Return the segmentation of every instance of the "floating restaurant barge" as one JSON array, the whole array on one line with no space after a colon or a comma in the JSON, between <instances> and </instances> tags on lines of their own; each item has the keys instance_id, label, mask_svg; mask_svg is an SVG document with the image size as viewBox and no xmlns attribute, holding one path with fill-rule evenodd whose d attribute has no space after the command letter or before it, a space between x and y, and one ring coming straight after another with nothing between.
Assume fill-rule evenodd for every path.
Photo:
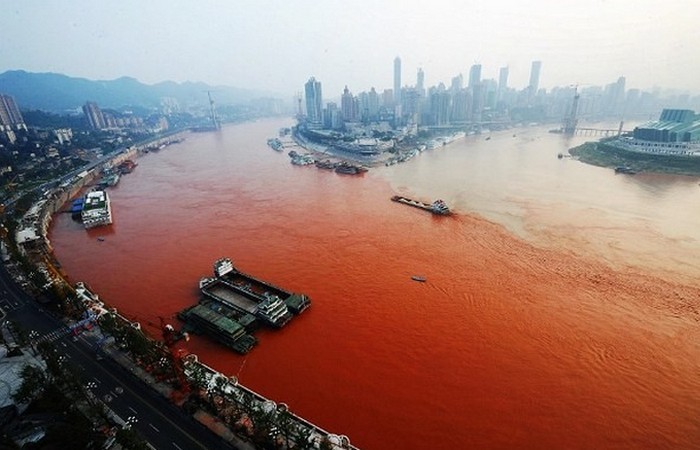
<instances>
[{"instance_id":1,"label":"floating restaurant barge","mask_svg":"<svg viewBox=\"0 0 700 450\"><path fill-rule=\"evenodd\" d=\"M432 213L438 215L447 215L451 214L450 209L444 201L439 199L430 204L422 202L405 197L396 195L391 198L392 202L393 201L424 210Z\"/></svg>"},{"instance_id":2,"label":"floating restaurant barge","mask_svg":"<svg viewBox=\"0 0 700 450\"><path fill-rule=\"evenodd\" d=\"M83 224L86 229L112 224L112 215L110 199L106 191L99 190L95 190L86 194L81 211L81 216Z\"/></svg>"},{"instance_id":3,"label":"floating restaurant barge","mask_svg":"<svg viewBox=\"0 0 700 450\"><path fill-rule=\"evenodd\" d=\"M200 282L200 290L203 296L199 304L180 313L179 317L194 328L207 334L240 353L247 353L255 343L255 338L247 333L256 329L259 323L276 328L284 327L292 318L294 314L299 314L310 306L310 300L306 295L293 293L238 271L227 257L214 262L214 277L204 277Z\"/></svg>"}]
</instances>

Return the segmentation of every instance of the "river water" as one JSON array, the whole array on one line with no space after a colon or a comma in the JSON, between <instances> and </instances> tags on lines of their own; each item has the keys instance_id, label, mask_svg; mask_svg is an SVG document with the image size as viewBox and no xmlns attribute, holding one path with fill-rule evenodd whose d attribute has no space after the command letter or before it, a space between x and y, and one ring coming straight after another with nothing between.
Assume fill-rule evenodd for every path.
<instances>
[{"instance_id":1,"label":"river water","mask_svg":"<svg viewBox=\"0 0 700 450\"><path fill-rule=\"evenodd\" d=\"M73 281L87 281L103 299L156 335L160 316L176 322L174 314L198 300L197 280L211 273L213 260L229 255L240 270L312 297L313 307L280 331L258 331L259 345L247 356L239 356L204 338L195 337L186 345L204 361L333 432L346 435L362 449L543 448L697 448L700 442L700 179L642 174L621 175L556 155L587 138L566 138L537 127L470 137L421 154L405 164L374 169L360 177L289 165L289 158L268 148L264 141L290 120L273 119L228 126L218 134L191 134L185 142L139 158L139 166L111 191L115 225L87 232L66 214L57 215L49 234L57 256ZM389 200L396 192L426 201L443 197L458 214L439 218ZM424 275L426 283L411 281L411 275Z\"/></svg>"}]
</instances>

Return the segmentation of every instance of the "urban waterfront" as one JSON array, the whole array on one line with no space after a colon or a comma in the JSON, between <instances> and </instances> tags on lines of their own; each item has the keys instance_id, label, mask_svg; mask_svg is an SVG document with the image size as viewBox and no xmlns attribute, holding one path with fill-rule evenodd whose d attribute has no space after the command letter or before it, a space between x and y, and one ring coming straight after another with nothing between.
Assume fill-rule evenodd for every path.
<instances>
[{"instance_id":1,"label":"urban waterfront","mask_svg":"<svg viewBox=\"0 0 700 450\"><path fill-rule=\"evenodd\" d=\"M115 223L111 227L87 231L64 213L55 218L50 237L59 261L73 281L87 281L107 302L157 335L159 320L197 302L199 277L210 274L213 260L229 255L242 270L312 297L313 307L283 330L259 332L260 345L244 358L198 336L186 345L201 359L331 431L348 435L360 449L498 447L562 448L649 447L691 448L700 440L699 315L700 215L695 207L700 191L697 178L641 174L626 176L556 155L587 139L550 134L543 126L470 137L422 154L408 162L352 177L290 164L288 156L270 150L265 142L290 120L267 120L224 127L221 133L191 134L186 141L140 159L138 168L111 191ZM436 217L389 201L396 192L426 201L444 198L457 214L450 217ZM425 284L410 280L416 274L427 277Z\"/></svg>"}]
</instances>

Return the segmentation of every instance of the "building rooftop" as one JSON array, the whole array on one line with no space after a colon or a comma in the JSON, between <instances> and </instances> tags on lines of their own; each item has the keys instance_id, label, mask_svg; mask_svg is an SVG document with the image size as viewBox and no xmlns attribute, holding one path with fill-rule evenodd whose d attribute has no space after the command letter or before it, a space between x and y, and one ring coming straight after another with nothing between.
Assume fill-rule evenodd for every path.
<instances>
[{"instance_id":1,"label":"building rooftop","mask_svg":"<svg viewBox=\"0 0 700 450\"><path fill-rule=\"evenodd\" d=\"M700 116L691 110L671 109L664 109L661 114L658 120L645 123L639 126L634 129L634 138L636 139L657 142L694 142L700 140Z\"/></svg>"},{"instance_id":2,"label":"building rooftop","mask_svg":"<svg viewBox=\"0 0 700 450\"><path fill-rule=\"evenodd\" d=\"M210 323L227 334L234 335L240 332L243 327L240 324L233 320L212 310L205 306L200 304L193 307L188 313L193 314Z\"/></svg>"}]
</instances>

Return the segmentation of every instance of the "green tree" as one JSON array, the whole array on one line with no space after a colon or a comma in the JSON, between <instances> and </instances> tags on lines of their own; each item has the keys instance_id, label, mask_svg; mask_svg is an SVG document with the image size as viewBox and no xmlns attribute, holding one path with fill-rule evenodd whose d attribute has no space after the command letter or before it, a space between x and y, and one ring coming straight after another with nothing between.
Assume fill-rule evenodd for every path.
<instances>
[{"instance_id":1,"label":"green tree","mask_svg":"<svg viewBox=\"0 0 700 450\"><path fill-rule=\"evenodd\" d=\"M150 450L146 442L140 435L130 428L122 428L117 431L115 438L117 442L123 446L123 448L131 450Z\"/></svg>"},{"instance_id":2,"label":"green tree","mask_svg":"<svg viewBox=\"0 0 700 450\"><path fill-rule=\"evenodd\" d=\"M313 430L304 425L297 425L293 432L292 436L295 443L295 447L301 450L312 450L316 448L312 438L313 434Z\"/></svg>"},{"instance_id":3,"label":"green tree","mask_svg":"<svg viewBox=\"0 0 700 450\"><path fill-rule=\"evenodd\" d=\"M13 400L18 403L27 403L35 398L45 390L47 379L43 369L32 365L25 365L20 374L22 381L20 387L12 396Z\"/></svg>"}]
</instances>

